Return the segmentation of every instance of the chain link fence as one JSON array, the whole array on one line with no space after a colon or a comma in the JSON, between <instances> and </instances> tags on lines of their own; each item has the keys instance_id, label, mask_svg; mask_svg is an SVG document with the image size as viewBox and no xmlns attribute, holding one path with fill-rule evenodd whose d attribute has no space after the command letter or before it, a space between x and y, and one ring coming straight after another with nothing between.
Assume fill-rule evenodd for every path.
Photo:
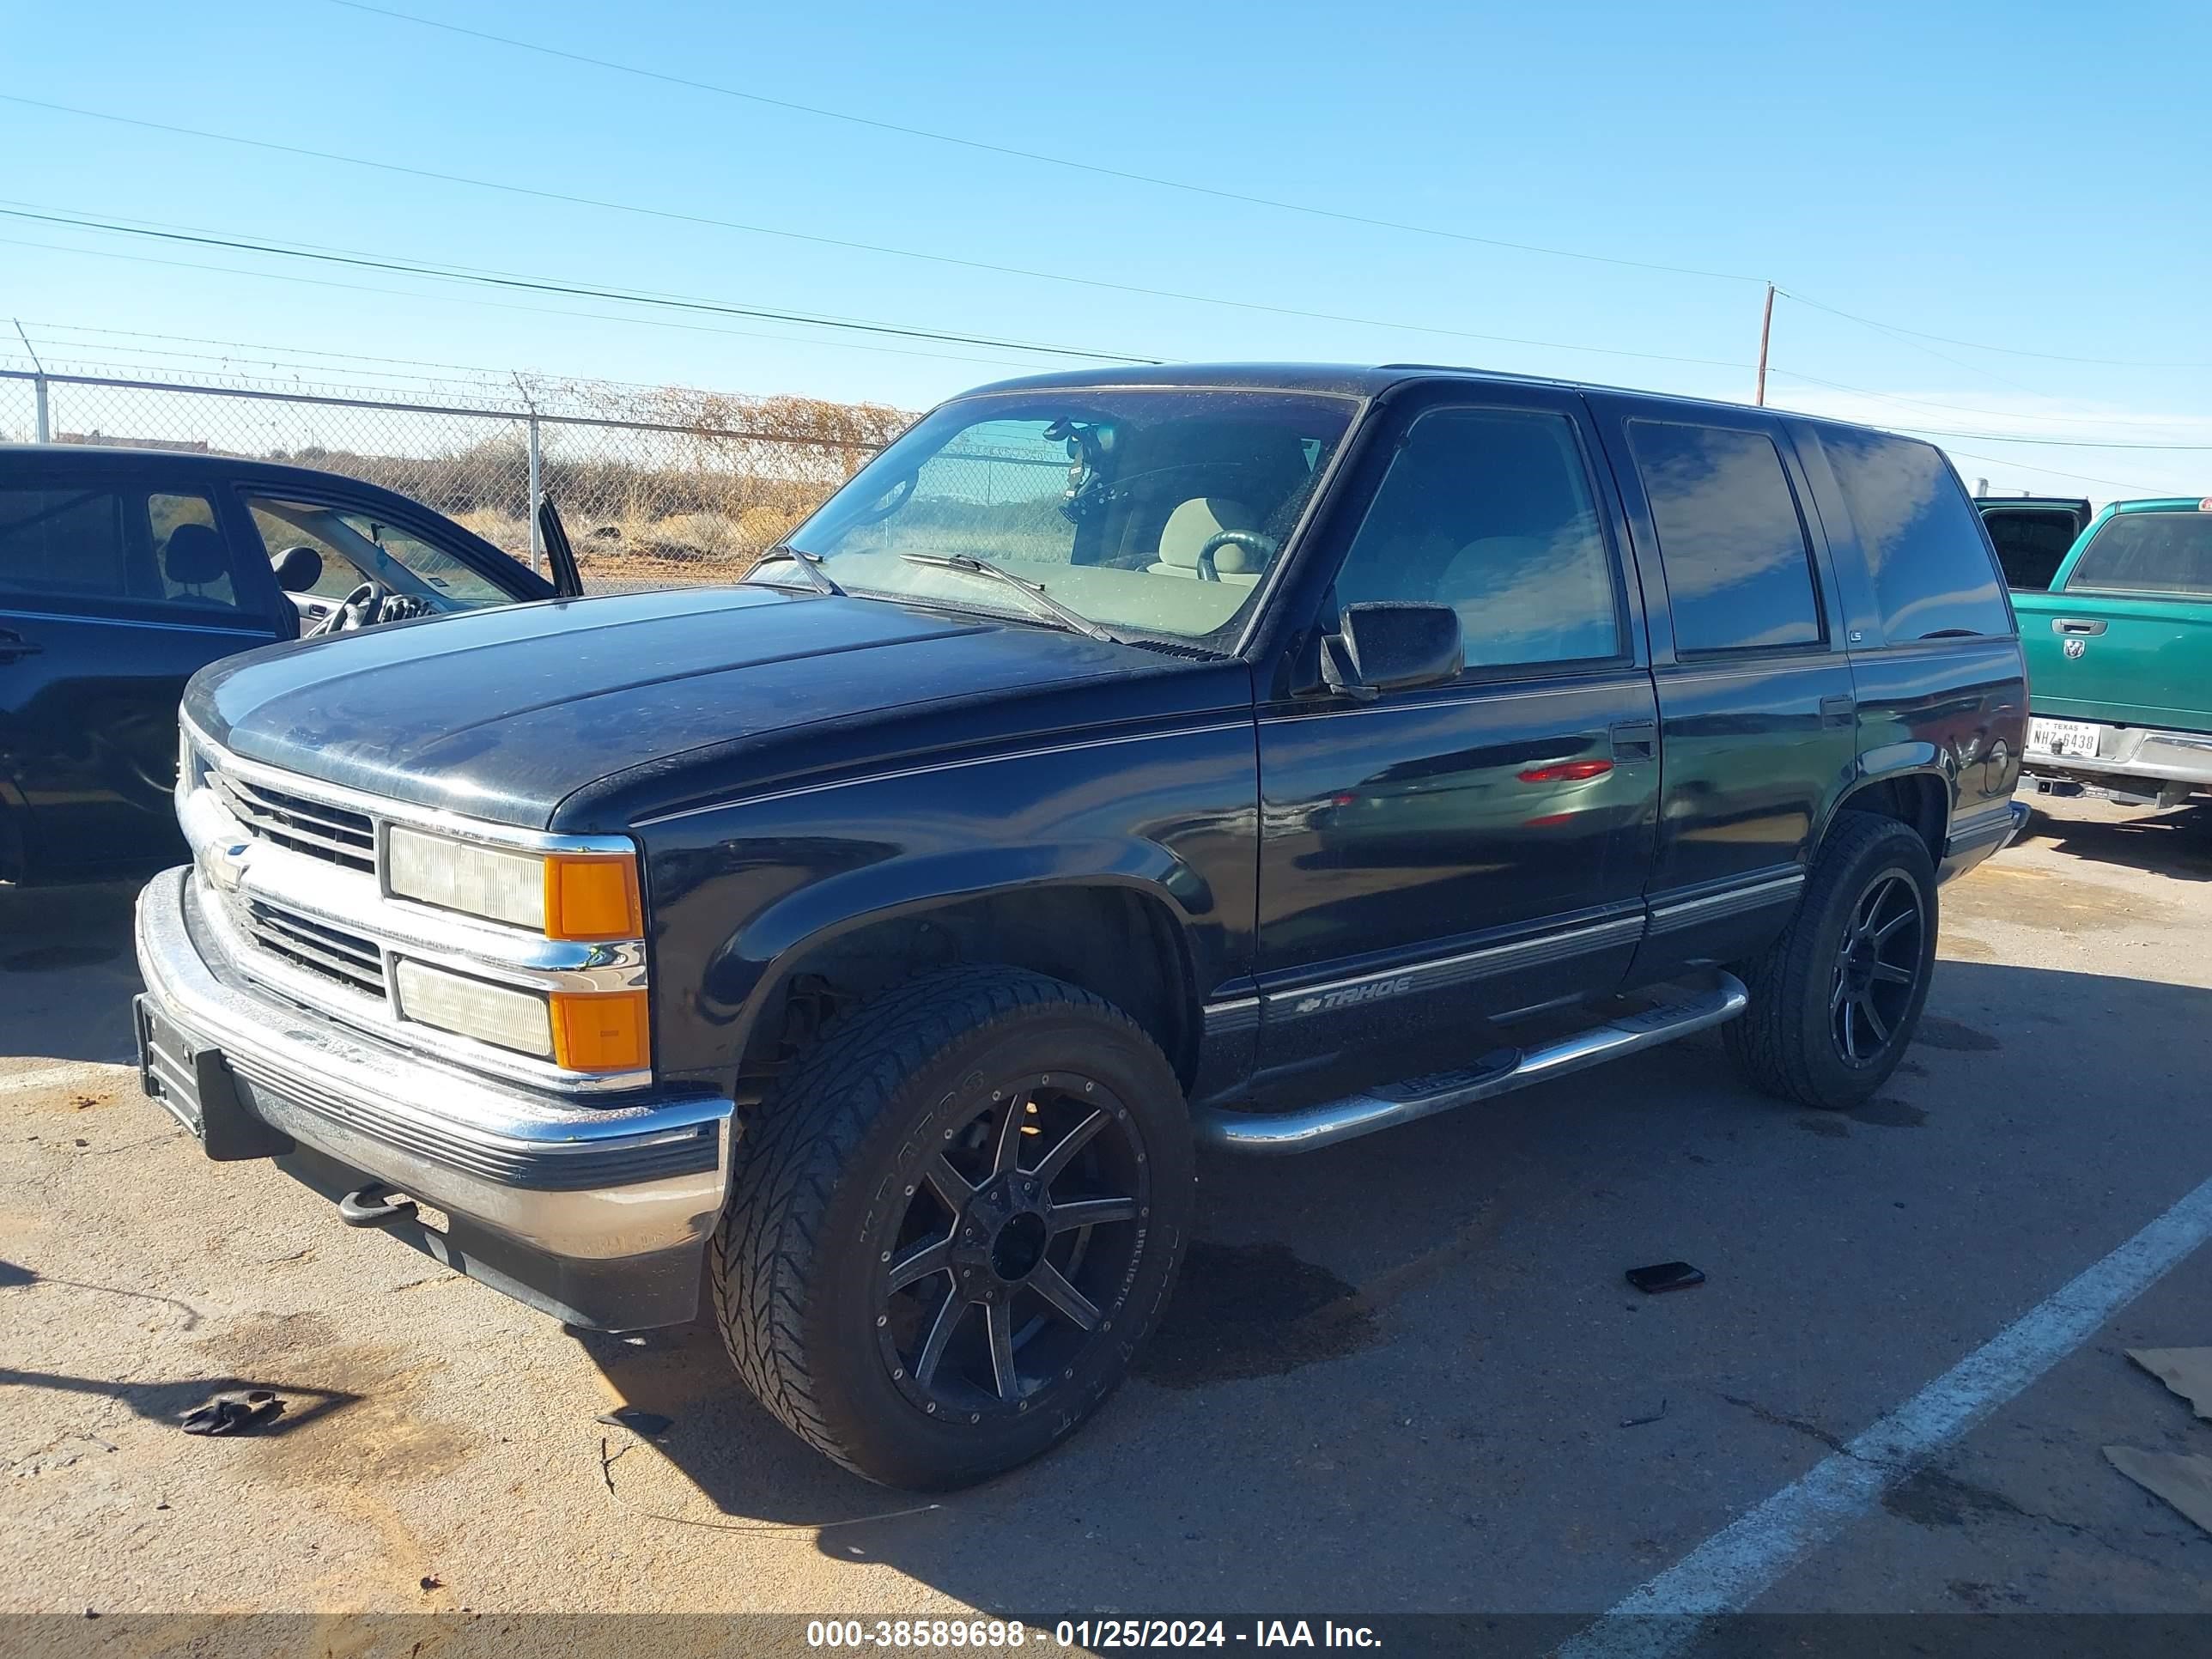
<instances>
[{"instance_id":1,"label":"chain link fence","mask_svg":"<svg viewBox=\"0 0 2212 1659\"><path fill-rule=\"evenodd\" d=\"M499 397L479 382L422 398L351 395L349 388L185 380L63 372L0 368L0 441L106 445L228 454L313 467L371 481L424 502L519 557L538 563L534 503L547 495L558 505L588 586L601 588L733 580L895 435L911 417L890 407L515 376L512 394Z\"/></svg>"}]
</instances>

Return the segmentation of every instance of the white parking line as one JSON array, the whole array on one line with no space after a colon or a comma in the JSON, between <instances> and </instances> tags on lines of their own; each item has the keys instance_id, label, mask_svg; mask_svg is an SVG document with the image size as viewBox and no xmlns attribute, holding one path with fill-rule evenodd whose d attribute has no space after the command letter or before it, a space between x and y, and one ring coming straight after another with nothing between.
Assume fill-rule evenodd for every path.
<instances>
[{"instance_id":1,"label":"white parking line","mask_svg":"<svg viewBox=\"0 0 2212 1659\"><path fill-rule=\"evenodd\" d=\"M1884 1491L1958 1438L1990 1412L2016 1396L2212 1236L2212 1179L2208 1179L2149 1224L1809 1471L1621 1600L1600 1620L1556 1650L1559 1659L1668 1659L1698 1641L1704 1620L1745 1609L1804 1556L1834 1540L1848 1524L1874 1509Z\"/></svg>"}]
</instances>

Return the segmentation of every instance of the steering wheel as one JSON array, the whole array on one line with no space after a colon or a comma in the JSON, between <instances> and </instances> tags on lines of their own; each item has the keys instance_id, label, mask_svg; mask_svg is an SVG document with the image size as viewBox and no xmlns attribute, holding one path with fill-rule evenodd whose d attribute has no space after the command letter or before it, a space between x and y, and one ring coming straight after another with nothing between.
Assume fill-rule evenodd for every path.
<instances>
[{"instance_id":1,"label":"steering wheel","mask_svg":"<svg viewBox=\"0 0 2212 1659\"><path fill-rule=\"evenodd\" d=\"M382 582L371 579L363 580L301 637L317 638L365 628L381 619L388 601L392 598L392 591Z\"/></svg>"},{"instance_id":2,"label":"steering wheel","mask_svg":"<svg viewBox=\"0 0 2212 1659\"><path fill-rule=\"evenodd\" d=\"M1274 538L1255 531L1231 529L1219 532L1207 538L1199 550L1195 560L1200 580L1218 582L1222 580L1214 562L1215 550L1225 545L1238 546L1255 555L1262 567L1273 556L1279 544Z\"/></svg>"}]
</instances>

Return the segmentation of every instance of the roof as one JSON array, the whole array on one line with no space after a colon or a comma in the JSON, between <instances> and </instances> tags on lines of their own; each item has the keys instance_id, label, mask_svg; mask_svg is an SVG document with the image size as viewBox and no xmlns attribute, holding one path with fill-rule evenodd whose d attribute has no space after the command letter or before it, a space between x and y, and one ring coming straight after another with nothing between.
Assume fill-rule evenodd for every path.
<instances>
[{"instance_id":1,"label":"roof","mask_svg":"<svg viewBox=\"0 0 2212 1659\"><path fill-rule=\"evenodd\" d=\"M205 472L227 479L252 477L277 487L288 483L301 488L342 477L349 487L389 494L388 489L349 474L338 474L329 470L227 453L97 443L55 442L42 444L0 444L0 474L33 464L65 460L74 471L94 471L104 468L131 471L153 465L172 477Z\"/></svg>"},{"instance_id":2,"label":"roof","mask_svg":"<svg viewBox=\"0 0 2212 1659\"><path fill-rule=\"evenodd\" d=\"M974 396L1048 388L1189 386L1310 392L1366 398L1405 383L1454 380L1480 384L1551 387L1568 391L1633 397L1688 409L1753 412L1753 405L1650 390L1443 364L1414 363L1357 365L1280 362L1143 364L1052 372L988 384L962 396ZM1754 411L1823 426L1875 430L1861 423L1769 407Z\"/></svg>"}]
</instances>

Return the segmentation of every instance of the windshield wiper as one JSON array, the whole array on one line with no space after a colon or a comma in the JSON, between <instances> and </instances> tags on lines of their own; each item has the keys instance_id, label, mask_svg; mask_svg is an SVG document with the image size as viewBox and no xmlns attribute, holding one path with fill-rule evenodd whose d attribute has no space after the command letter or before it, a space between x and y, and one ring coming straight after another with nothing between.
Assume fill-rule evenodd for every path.
<instances>
[{"instance_id":1,"label":"windshield wiper","mask_svg":"<svg viewBox=\"0 0 2212 1659\"><path fill-rule=\"evenodd\" d=\"M1009 586L1072 629L1103 642L1121 643L1117 636L1102 625L1048 595L1042 584L1030 581L1000 566L972 556L933 554L907 551L899 556L907 562L933 568L951 569L1000 581Z\"/></svg>"},{"instance_id":2,"label":"windshield wiper","mask_svg":"<svg viewBox=\"0 0 2212 1659\"><path fill-rule=\"evenodd\" d=\"M846 592L823 568L823 556L805 551L783 542L767 549L756 562L753 571L774 559L787 559L796 563L811 586L825 596L847 597ZM750 580L752 573L748 572L746 580Z\"/></svg>"}]
</instances>

